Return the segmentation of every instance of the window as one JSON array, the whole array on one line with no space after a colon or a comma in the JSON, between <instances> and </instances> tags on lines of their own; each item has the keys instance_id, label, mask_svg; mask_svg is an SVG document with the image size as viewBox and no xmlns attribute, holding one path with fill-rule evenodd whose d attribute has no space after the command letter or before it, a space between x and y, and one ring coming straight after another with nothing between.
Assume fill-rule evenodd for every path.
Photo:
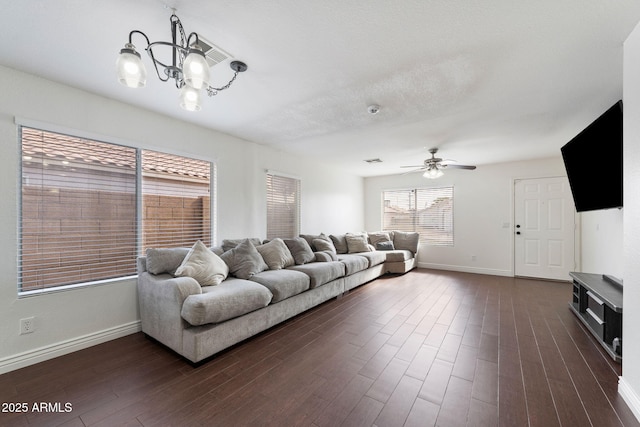
<instances>
[{"instance_id":1,"label":"window","mask_svg":"<svg viewBox=\"0 0 640 427\"><path fill-rule=\"evenodd\" d=\"M202 161L153 151L142 150L142 204L143 248L191 247L198 240L202 240L205 245L211 246L210 186L211 178L211 162Z\"/></svg>"},{"instance_id":2,"label":"window","mask_svg":"<svg viewBox=\"0 0 640 427\"><path fill-rule=\"evenodd\" d=\"M136 257L150 247L190 246L199 238L209 245L211 240L209 191L212 163L30 128L22 126L20 130L22 155L21 170L21 201L20 205L18 286L20 292L38 291L43 289L82 284L136 275Z\"/></svg>"},{"instance_id":3,"label":"window","mask_svg":"<svg viewBox=\"0 0 640 427\"><path fill-rule=\"evenodd\" d=\"M266 180L267 182L267 238L270 239L278 237L283 238L289 238L299 236L300 208L300 180L295 178L279 175L272 172L267 172Z\"/></svg>"},{"instance_id":4,"label":"window","mask_svg":"<svg viewBox=\"0 0 640 427\"><path fill-rule=\"evenodd\" d=\"M420 233L420 242L433 245L453 246L453 187L444 187L440 188L430 188L383 191L383 230L395 230Z\"/></svg>"}]
</instances>

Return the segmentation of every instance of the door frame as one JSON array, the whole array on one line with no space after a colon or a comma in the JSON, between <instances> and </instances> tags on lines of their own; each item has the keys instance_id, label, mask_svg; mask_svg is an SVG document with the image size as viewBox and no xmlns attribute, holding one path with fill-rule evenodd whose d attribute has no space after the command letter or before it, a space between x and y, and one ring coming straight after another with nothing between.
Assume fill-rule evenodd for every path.
<instances>
[{"instance_id":1,"label":"door frame","mask_svg":"<svg viewBox=\"0 0 640 427\"><path fill-rule=\"evenodd\" d=\"M515 216L516 208L515 204L516 202L515 191L516 183L517 181L552 178L567 178L567 175L546 175L542 176L537 176L515 177L511 180L511 191L510 195L511 199L510 207L511 211L511 238L510 242L511 248L510 252L511 258L511 277L520 277L515 275L516 269L515 262L516 264L516 228L515 230L516 220ZM581 271L581 217L579 213L574 210L574 259L575 271ZM550 279L541 279L538 280L552 280Z\"/></svg>"}]
</instances>

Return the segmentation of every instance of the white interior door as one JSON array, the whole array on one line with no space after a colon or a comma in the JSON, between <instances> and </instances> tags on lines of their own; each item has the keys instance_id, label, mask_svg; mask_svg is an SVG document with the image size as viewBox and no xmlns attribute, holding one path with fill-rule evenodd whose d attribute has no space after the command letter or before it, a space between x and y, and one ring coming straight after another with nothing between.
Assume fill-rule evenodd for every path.
<instances>
[{"instance_id":1,"label":"white interior door","mask_svg":"<svg viewBox=\"0 0 640 427\"><path fill-rule=\"evenodd\" d=\"M575 230L575 209L567 177L553 177L536 179L516 180L515 185L514 209L515 215L514 242L515 254L515 275L558 280L570 280L568 273L575 268L574 240Z\"/></svg>"}]
</instances>

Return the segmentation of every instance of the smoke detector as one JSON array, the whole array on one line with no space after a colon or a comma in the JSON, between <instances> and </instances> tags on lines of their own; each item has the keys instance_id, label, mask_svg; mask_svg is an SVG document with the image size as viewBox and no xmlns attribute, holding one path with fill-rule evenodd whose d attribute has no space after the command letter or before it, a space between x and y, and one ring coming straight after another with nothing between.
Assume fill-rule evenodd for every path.
<instances>
[{"instance_id":1,"label":"smoke detector","mask_svg":"<svg viewBox=\"0 0 640 427\"><path fill-rule=\"evenodd\" d=\"M377 114L380 110L380 106L376 104L373 104L368 106L367 111L372 115L373 115Z\"/></svg>"}]
</instances>

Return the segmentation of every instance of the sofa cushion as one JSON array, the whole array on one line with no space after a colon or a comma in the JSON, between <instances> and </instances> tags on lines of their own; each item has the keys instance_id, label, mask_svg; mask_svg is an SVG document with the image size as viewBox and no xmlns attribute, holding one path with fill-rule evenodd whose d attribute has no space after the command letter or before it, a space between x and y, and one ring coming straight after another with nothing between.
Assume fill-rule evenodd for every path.
<instances>
[{"instance_id":1,"label":"sofa cushion","mask_svg":"<svg viewBox=\"0 0 640 427\"><path fill-rule=\"evenodd\" d=\"M302 272L288 269L282 270L268 270L252 276L250 280L258 283L269 289L273 295L271 303L275 303L308 290L310 285L310 277Z\"/></svg>"},{"instance_id":2,"label":"sofa cushion","mask_svg":"<svg viewBox=\"0 0 640 427\"><path fill-rule=\"evenodd\" d=\"M342 235L331 235L329 236L333 243L335 247L338 254L345 254L348 252L348 248L345 234L340 234Z\"/></svg>"},{"instance_id":3,"label":"sofa cushion","mask_svg":"<svg viewBox=\"0 0 640 427\"><path fill-rule=\"evenodd\" d=\"M256 247L256 248L268 266L270 270L279 270L295 264L295 261L291 253L283 240L279 238L275 238L267 243Z\"/></svg>"},{"instance_id":4,"label":"sofa cushion","mask_svg":"<svg viewBox=\"0 0 640 427\"><path fill-rule=\"evenodd\" d=\"M212 323L217 323L234 318L264 307L268 305L272 298L272 293L265 287L252 281L230 278L219 285L202 288L203 294L189 295L184 301L181 312L182 318L192 325L197 326Z\"/></svg>"},{"instance_id":5,"label":"sofa cushion","mask_svg":"<svg viewBox=\"0 0 640 427\"><path fill-rule=\"evenodd\" d=\"M315 256L315 262L321 262L338 261L338 258L336 253L335 252L327 251L321 251L317 252L314 252Z\"/></svg>"},{"instance_id":6,"label":"sofa cushion","mask_svg":"<svg viewBox=\"0 0 640 427\"><path fill-rule=\"evenodd\" d=\"M356 254L369 260L369 266L367 267L372 267L384 263L387 259L387 251L372 251L368 252L363 252Z\"/></svg>"},{"instance_id":7,"label":"sofa cushion","mask_svg":"<svg viewBox=\"0 0 640 427\"><path fill-rule=\"evenodd\" d=\"M357 255L349 254L342 254L338 256L339 261L345 265L345 275L348 276L363 270L366 270L369 266L369 259L365 257Z\"/></svg>"},{"instance_id":8,"label":"sofa cushion","mask_svg":"<svg viewBox=\"0 0 640 427\"><path fill-rule=\"evenodd\" d=\"M304 238L300 237L289 239L283 239L290 251L293 256L296 265L300 265L305 264L311 262L315 260L315 255L313 251L310 246Z\"/></svg>"},{"instance_id":9,"label":"sofa cushion","mask_svg":"<svg viewBox=\"0 0 640 427\"><path fill-rule=\"evenodd\" d=\"M329 262L323 262L311 263L303 265L297 265L288 268L291 269L302 272L309 276L310 280L310 288L312 289L323 285L331 281L344 276L345 274L345 267L343 263L339 261L331 261Z\"/></svg>"},{"instance_id":10,"label":"sofa cushion","mask_svg":"<svg viewBox=\"0 0 640 427\"><path fill-rule=\"evenodd\" d=\"M229 269L226 263L203 244L199 239L187 254L182 263L175 271L175 276L180 277L192 277L202 286L212 286L219 285L228 275Z\"/></svg>"},{"instance_id":11,"label":"sofa cushion","mask_svg":"<svg viewBox=\"0 0 640 427\"><path fill-rule=\"evenodd\" d=\"M224 252L226 252L236 247L241 243L246 240L248 239L245 238L243 239L224 239L222 243L222 248ZM261 242L259 238L249 238L249 239L254 246L257 246L261 244Z\"/></svg>"},{"instance_id":12,"label":"sofa cushion","mask_svg":"<svg viewBox=\"0 0 640 427\"><path fill-rule=\"evenodd\" d=\"M355 253L366 252L370 250L368 244L368 240L366 234L362 233L346 233L346 240L349 254Z\"/></svg>"},{"instance_id":13,"label":"sofa cushion","mask_svg":"<svg viewBox=\"0 0 640 427\"><path fill-rule=\"evenodd\" d=\"M403 262L414 258L413 252L406 250L391 250L386 252L386 262Z\"/></svg>"},{"instance_id":14,"label":"sofa cushion","mask_svg":"<svg viewBox=\"0 0 640 427\"><path fill-rule=\"evenodd\" d=\"M154 249L150 248L146 250L146 268L149 273L156 274L168 273L174 275L176 270L180 265L190 250L189 248L166 248Z\"/></svg>"},{"instance_id":15,"label":"sofa cushion","mask_svg":"<svg viewBox=\"0 0 640 427\"><path fill-rule=\"evenodd\" d=\"M418 250L419 240L419 233L413 232L408 232L394 231L394 241L393 239L395 249L405 250L409 250L415 254Z\"/></svg>"},{"instance_id":16,"label":"sofa cushion","mask_svg":"<svg viewBox=\"0 0 640 427\"><path fill-rule=\"evenodd\" d=\"M236 277L243 279L248 279L253 275L268 269L267 265L264 261L262 257L253 244L249 239L245 239L244 241L234 248L222 254L221 257L229 267L229 272Z\"/></svg>"}]
</instances>

